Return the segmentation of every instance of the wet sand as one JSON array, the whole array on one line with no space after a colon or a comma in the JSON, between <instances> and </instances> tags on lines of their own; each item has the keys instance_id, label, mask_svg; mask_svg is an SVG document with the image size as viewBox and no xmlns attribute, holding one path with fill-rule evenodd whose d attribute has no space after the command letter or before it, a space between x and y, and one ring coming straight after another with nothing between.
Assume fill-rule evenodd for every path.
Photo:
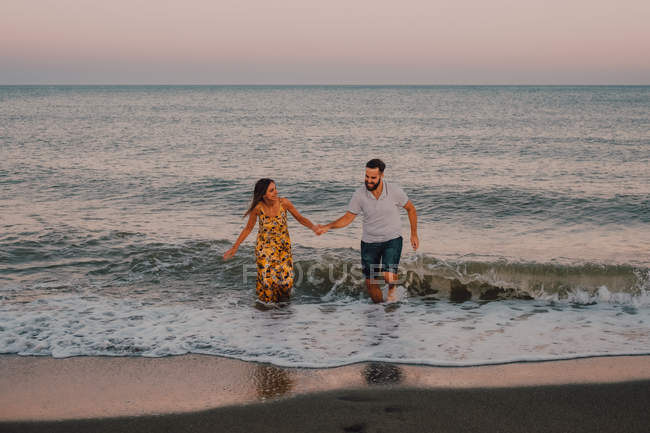
<instances>
[{"instance_id":1,"label":"wet sand","mask_svg":"<svg viewBox=\"0 0 650 433\"><path fill-rule=\"evenodd\" d=\"M0 356L0 432L147 431L226 431L230 432L283 431L363 432L418 431L524 431L646 432L650 417L650 356L607 357L560 361L457 368L368 363L328 369L283 368L209 356L187 355L167 358L108 358L86 357L66 358Z\"/></svg>"}]
</instances>

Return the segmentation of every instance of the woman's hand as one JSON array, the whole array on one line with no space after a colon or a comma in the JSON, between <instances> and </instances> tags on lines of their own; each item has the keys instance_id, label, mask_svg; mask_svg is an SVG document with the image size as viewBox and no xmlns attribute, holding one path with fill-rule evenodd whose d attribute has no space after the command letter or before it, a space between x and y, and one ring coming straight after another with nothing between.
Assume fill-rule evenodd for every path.
<instances>
[{"instance_id":1,"label":"woman's hand","mask_svg":"<svg viewBox=\"0 0 650 433\"><path fill-rule=\"evenodd\" d=\"M223 259L226 260L227 260L233 257L237 251L238 249L238 248L234 246L225 253L224 252Z\"/></svg>"}]
</instances>

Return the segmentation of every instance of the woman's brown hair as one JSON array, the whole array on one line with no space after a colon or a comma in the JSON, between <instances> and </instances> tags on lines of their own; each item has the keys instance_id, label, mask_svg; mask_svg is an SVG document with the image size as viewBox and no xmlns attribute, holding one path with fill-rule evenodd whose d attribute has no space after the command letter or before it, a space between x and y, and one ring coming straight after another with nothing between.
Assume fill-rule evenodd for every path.
<instances>
[{"instance_id":1,"label":"woman's brown hair","mask_svg":"<svg viewBox=\"0 0 650 433\"><path fill-rule=\"evenodd\" d=\"M257 181L254 188L252 201L247 211L244 215L244 217L250 214L255 208L263 199L264 195L265 195L270 184L275 182L271 179L267 178L262 178Z\"/></svg>"}]
</instances>

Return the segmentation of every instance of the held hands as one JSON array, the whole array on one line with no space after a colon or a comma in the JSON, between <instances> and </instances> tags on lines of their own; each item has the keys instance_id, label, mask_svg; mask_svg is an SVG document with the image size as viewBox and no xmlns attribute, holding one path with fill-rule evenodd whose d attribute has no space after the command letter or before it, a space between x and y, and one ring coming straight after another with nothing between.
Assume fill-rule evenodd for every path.
<instances>
[{"instance_id":1,"label":"held hands","mask_svg":"<svg viewBox=\"0 0 650 433\"><path fill-rule=\"evenodd\" d=\"M325 233L329 230L329 227L326 225L322 225L318 224L314 226L313 230L316 235L319 236Z\"/></svg>"}]
</instances>

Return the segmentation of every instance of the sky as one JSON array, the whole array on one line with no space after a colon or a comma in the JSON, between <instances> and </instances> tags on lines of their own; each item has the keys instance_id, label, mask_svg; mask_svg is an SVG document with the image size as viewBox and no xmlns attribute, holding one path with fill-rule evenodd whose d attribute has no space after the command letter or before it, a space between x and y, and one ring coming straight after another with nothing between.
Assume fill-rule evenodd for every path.
<instances>
[{"instance_id":1,"label":"sky","mask_svg":"<svg viewBox=\"0 0 650 433\"><path fill-rule=\"evenodd\" d=\"M645 84L650 83L650 0L639 0L277 0L0 0L0 84Z\"/></svg>"}]
</instances>

